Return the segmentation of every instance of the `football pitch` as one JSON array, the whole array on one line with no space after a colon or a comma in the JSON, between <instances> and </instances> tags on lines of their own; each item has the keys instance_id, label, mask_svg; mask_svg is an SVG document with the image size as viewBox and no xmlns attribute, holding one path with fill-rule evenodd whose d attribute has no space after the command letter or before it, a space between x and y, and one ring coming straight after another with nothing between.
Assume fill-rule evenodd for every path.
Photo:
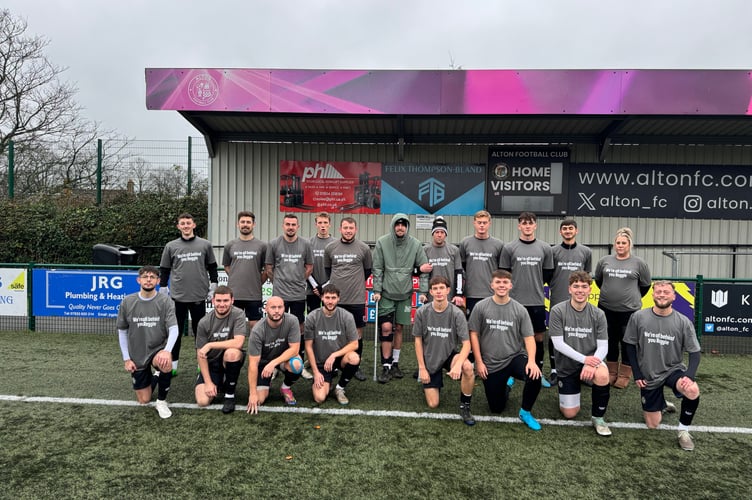
<instances>
[{"instance_id":1,"label":"football pitch","mask_svg":"<svg viewBox=\"0 0 752 500\"><path fill-rule=\"evenodd\" d=\"M614 434L607 438L597 436L589 424L590 391L583 391L583 408L579 418L568 422L559 416L556 389L543 389L533 410L544 429L534 433L517 420L522 384L515 385L507 410L500 417L489 414L482 385L476 380L472 409L478 423L470 428L458 418L459 383L445 377L439 409L427 409L420 385L410 376L416 366L411 343L405 343L400 364L407 377L383 385L353 380L346 390L351 404L343 408L332 397L319 407L313 403L309 382L301 379L294 386L298 407L286 407L277 389L282 380L275 380L269 400L258 415L246 415L247 387L246 369L240 375L237 412L224 416L217 405L199 410L192 399L196 360L188 338L184 343L179 376L174 379L169 399L174 417L161 421L154 408L137 406L128 375L123 369L116 335L0 332L0 470L4 471L0 498L641 498L744 498L752 496L748 472L752 447L751 406L747 381L752 378L752 357L704 354L698 374L702 400L691 431L697 448L692 452L681 451L676 442L677 415L667 415L660 430L648 431L643 424L637 389L613 390L606 418ZM366 342L363 367L371 375L373 343Z\"/></svg>"}]
</instances>

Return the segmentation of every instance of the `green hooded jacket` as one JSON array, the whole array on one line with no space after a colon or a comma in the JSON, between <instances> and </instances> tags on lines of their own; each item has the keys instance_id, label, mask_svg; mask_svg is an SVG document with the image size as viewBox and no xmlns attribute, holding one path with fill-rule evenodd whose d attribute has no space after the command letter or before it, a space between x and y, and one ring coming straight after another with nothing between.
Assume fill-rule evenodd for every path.
<instances>
[{"instance_id":1,"label":"green hooded jacket","mask_svg":"<svg viewBox=\"0 0 752 500\"><path fill-rule=\"evenodd\" d=\"M399 301L408 299L413 292L412 276L415 269L428 262L422 243L416 238L409 235L409 220L407 215L403 213L397 213L392 217L390 233L383 236L377 240L373 253L373 291L390 300ZM406 220L408 232L401 238L397 237L394 229L396 222L401 219ZM420 273L419 290L422 294L428 292L428 274Z\"/></svg>"}]
</instances>

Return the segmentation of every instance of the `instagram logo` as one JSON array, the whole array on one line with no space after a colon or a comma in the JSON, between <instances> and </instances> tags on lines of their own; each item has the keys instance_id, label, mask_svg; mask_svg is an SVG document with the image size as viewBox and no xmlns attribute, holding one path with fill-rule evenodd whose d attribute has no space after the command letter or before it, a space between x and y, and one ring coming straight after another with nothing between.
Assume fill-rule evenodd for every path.
<instances>
[{"instance_id":1,"label":"instagram logo","mask_svg":"<svg viewBox=\"0 0 752 500\"><path fill-rule=\"evenodd\" d=\"M684 198L683 205L684 211L688 213L697 213L702 210L703 198L699 195L686 195Z\"/></svg>"}]
</instances>

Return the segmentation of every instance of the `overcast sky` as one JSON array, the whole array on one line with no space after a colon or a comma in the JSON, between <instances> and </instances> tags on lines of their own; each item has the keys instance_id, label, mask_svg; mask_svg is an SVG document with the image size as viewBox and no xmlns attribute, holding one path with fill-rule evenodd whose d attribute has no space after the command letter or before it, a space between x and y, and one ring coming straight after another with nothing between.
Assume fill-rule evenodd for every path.
<instances>
[{"instance_id":1,"label":"overcast sky","mask_svg":"<svg viewBox=\"0 0 752 500\"><path fill-rule=\"evenodd\" d=\"M76 100L86 108L85 117L131 138L161 140L200 135L175 111L146 111L144 68L156 68L443 69L453 65L472 69L752 69L752 2L748 0L632 0L619 2L603 0L285 0L281 1L239 0L134 0L122 1L68 0L4 0L2 7L28 22L27 34L48 37L47 55L53 63L68 68L62 76L80 89Z\"/></svg>"}]
</instances>

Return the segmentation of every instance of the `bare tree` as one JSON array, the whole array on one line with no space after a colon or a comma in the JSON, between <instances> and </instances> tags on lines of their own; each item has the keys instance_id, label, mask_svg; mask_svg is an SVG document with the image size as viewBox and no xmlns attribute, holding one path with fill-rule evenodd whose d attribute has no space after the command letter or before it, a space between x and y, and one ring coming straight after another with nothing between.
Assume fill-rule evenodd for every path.
<instances>
[{"instance_id":1,"label":"bare tree","mask_svg":"<svg viewBox=\"0 0 752 500\"><path fill-rule=\"evenodd\" d=\"M9 10L3 8L0 12L0 156L5 156L9 142L13 140L15 151L15 184L18 195L54 193L64 189L91 189L96 187L97 157L96 142L98 138L115 136L114 132L100 130L98 123L82 119L82 109L74 99L77 89L60 78L65 69L49 61L44 52L49 42L45 37L27 35L27 22L12 15ZM103 170L102 186L116 186L119 182L118 168L123 162L123 151L125 146L122 142L112 151L107 151L107 161Z\"/></svg>"}]
</instances>

